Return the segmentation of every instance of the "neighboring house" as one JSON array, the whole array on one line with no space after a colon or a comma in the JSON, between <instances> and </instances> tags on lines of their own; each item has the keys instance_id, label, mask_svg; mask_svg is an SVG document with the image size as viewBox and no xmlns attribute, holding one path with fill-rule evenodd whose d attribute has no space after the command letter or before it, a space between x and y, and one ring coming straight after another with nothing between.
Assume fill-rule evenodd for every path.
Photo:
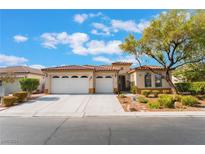
<instances>
[{"instance_id":1,"label":"neighboring house","mask_svg":"<svg viewBox=\"0 0 205 154\"><path fill-rule=\"evenodd\" d=\"M158 66L140 66L142 67L137 67L129 71L130 76L130 80L131 84L137 87L137 93L141 93L141 90L158 90L160 91L165 90L169 90L171 93L171 88L169 84L162 76L165 76L165 72L163 68Z\"/></svg>"},{"instance_id":2,"label":"neighboring house","mask_svg":"<svg viewBox=\"0 0 205 154\"><path fill-rule=\"evenodd\" d=\"M166 80L162 79L157 75L151 72L147 67L152 67L156 71L160 71L158 72L165 73L161 67L154 66L150 66L138 67L134 69L130 68L133 63L123 62L115 62L110 65L104 65L100 66L84 65L83 66L73 65L53 67L42 69L46 76L45 93L109 93L129 90L131 83L138 87L139 91L145 89L157 89L161 90L163 89L170 90L170 87Z\"/></svg>"},{"instance_id":3,"label":"neighboring house","mask_svg":"<svg viewBox=\"0 0 205 154\"><path fill-rule=\"evenodd\" d=\"M0 68L0 76L3 76L1 77L8 75L10 73L17 79L12 83L7 83L0 80L0 96L4 96L14 92L19 91L21 90L19 80L21 78L34 78L39 79L40 83L40 85L38 89L39 91L43 91L44 87L44 82L45 78L43 72L39 69L35 69L30 67L24 66L16 66L12 67L8 67Z\"/></svg>"}]
</instances>

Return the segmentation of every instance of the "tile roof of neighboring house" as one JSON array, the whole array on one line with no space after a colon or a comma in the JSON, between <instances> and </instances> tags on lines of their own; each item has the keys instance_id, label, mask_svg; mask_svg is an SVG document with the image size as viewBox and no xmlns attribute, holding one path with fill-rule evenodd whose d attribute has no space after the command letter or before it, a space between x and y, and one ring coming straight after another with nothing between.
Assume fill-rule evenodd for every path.
<instances>
[{"instance_id":1,"label":"tile roof of neighboring house","mask_svg":"<svg viewBox=\"0 0 205 154\"><path fill-rule=\"evenodd\" d=\"M27 66L13 66L9 67L4 67L0 68L0 74L4 74L9 72L12 73L30 73L34 74L43 75L43 72L39 69L32 68Z\"/></svg>"},{"instance_id":2,"label":"tile roof of neighboring house","mask_svg":"<svg viewBox=\"0 0 205 154\"><path fill-rule=\"evenodd\" d=\"M66 65L68 66L63 66L53 67L42 69L42 71L47 71L52 70L50 71L59 70L88 70L103 71L118 71L118 69L114 68L111 66L107 66L101 65L103 66L86 65L81 65L83 66L77 65Z\"/></svg>"},{"instance_id":3,"label":"tile roof of neighboring house","mask_svg":"<svg viewBox=\"0 0 205 154\"><path fill-rule=\"evenodd\" d=\"M124 62L120 61L122 62L114 62L111 64L115 64L126 65L131 65L133 63L131 62Z\"/></svg>"},{"instance_id":4,"label":"tile roof of neighboring house","mask_svg":"<svg viewBox=\"0 0 205 154\"><path fill-rule=\"evenodd\" d=\"M159 66L154 66L148 65L150 66L147 65L143 65L145 66L140 66L132 69L127 73L131 73L137 70L151 70L149 69L154 70L164 70L164 68Z\"/></svg>"}]
</instances>

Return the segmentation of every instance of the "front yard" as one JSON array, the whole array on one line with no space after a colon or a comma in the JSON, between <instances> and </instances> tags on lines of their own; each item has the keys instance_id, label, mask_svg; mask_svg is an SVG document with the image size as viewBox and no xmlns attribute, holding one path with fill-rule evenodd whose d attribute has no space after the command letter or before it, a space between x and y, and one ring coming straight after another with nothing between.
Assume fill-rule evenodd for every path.
<instances>
[{"instance_id":1,"label":"front yard","mask_svg":"<svg viewBox=\"0 0 205 154\"><path fill-rule=\"evenodd\" d=\"M179 95L165 94L160 95L157 97L152 96L146 97L143 95L138 94L128 95L120 94L122 95L118 95L117 97L125 112L165 112L169 111L171 112L190 111L205 111L205 95L202 95L194 97L197 101L197 103L191 104L187 104L186 102L190 102L190 100L193 97ZM186 99L185 102L186 100L185 104L181 99L184 97ZM176 99L176 97L180 97L180 99ZM171 101L168 100L171 98ZM170 98L166 98L166 97L169 97ZM165 98L163 98L164 96L165 96Z\"/></svg>"}]
</instances>

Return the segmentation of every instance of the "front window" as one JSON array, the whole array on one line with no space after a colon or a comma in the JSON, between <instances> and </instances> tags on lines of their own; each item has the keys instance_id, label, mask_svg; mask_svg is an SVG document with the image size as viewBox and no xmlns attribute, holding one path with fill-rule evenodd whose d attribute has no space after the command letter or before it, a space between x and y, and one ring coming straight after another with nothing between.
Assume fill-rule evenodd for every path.
<instances>
[{"instance_id":1,"label":"front window","mask_svg":"<svg viewBox=\"0 0 205 154\"><path fill-rule=\"evenodd\" d=\"M145 75L145 80L144 78L145 83L145 87L151 87L152 84L151 79L151 75L152 74L148 73L146 74Z\"/></svg>"},{"instance_id":2,"label":"front window","mask_svg":"<svg viewBox=\"0 0 205 154\"><path fill-rule=\"evenodd\" d=\"M162 87L162 76L158 74L156 75L155 76L155 87Z\"/></svg>"}]
</instances>

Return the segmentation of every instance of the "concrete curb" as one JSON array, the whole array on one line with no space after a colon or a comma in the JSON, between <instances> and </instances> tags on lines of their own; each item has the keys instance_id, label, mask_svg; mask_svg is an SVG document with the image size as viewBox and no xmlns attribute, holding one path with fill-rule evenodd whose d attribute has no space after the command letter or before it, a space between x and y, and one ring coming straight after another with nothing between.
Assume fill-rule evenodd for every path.
<instances>
[{"instance_id":1,"label":"concrete curb","mask_svg":"<svg viewBox=\"0 0 205 154\"><path fill-rule=\"evenodd\" d=\"M191 112L134 112L112 113L102 113L104 114L92 113L87 114L81 113L58 113L40 114L32 114L32 115L29 113L15 113L9 114L4 113L2 116L0 113L0 117L37 117L56 117L63 118L67 117L74 118L78 118L95 117L137 117L135 118L140 117L205 117L205 112L201 111L199 112L193 112L189 111Z\"/></svg>"}]
</instances>

